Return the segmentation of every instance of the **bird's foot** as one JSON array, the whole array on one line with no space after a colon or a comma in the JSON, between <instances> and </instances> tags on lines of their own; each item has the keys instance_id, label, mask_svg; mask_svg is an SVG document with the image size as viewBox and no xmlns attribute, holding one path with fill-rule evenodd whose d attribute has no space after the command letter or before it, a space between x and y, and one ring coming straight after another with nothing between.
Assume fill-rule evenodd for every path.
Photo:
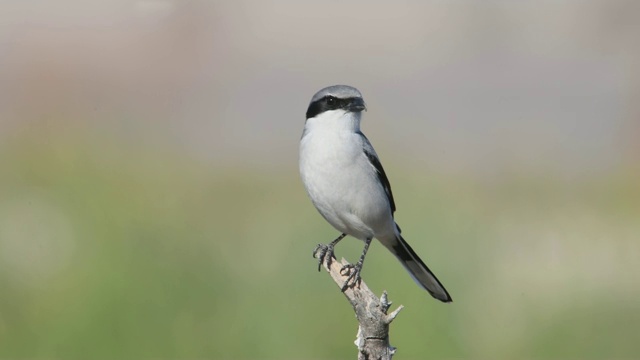
<instances>
[{"instance_id":1,"label":"bird's foot","mask_svg":"<svg viewBox=\"0 0 640 360\"><path fill-rule=\"evenodd\" d=\"M318 271L320 271L322 266L325 262L329 268L333 259L335 259L334 252L334 243L329 244L318 244L313 252L313 257L318 259Z\"/></svg>"},{"instance_id":2,"label":"bird's foot","mask_svg":"<svg viewBox=\"0 0 640 360\"><path fill-rule=\"evenodd\" d=\"M361 261L356 264L347 264L342 267L339 273L344 276L348 276L347 280L346 280L341 289L342 293L348 288L353 287L357 285L359 287L361 280L360 272L361 272L362 265Z\"/></svg>"}]
</instances>

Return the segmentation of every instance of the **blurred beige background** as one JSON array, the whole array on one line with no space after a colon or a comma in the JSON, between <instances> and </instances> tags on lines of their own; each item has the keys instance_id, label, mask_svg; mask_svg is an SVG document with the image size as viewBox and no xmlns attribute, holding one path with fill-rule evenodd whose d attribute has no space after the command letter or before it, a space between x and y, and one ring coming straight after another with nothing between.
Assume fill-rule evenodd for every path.
<instances>
[{"instance_id":1,"label":"blurred beige background","mask_svg":"<svg viewBox=\"0 0 640 360\"><path fill-rule=\"evenodd\" d=\"M640 354L640 276L640 3L633 1L401 1L397 2L193 1L34 1L0 0L0 358L261 358L290 359L353 358L356 323L346 302L326 275L316 273L311 251L317 243L331 241L337 233L315 212L297 177L297 147L309 99L321 87L343 82L360 88L369 107L361 126L378 151L392 183L398 207L396 216L408 241L435 271L455 299L449 307L430 300L381 246L374 245L364 268L364 280L378 293L388 289L392 300L407 307L393 325L391 343L399 348L397 358L637 358ZM337 253L355 261L362 244L346 240Z\"/></svg>"}]
</instances>

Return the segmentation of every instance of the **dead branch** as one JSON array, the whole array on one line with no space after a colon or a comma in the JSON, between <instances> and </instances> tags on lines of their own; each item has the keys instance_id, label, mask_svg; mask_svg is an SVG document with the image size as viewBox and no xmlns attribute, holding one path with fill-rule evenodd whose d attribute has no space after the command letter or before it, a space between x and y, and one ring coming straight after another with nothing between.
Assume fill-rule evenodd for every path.
<instances>
[{"instance_id":1,"label":"dead branch","mask_svg":"<svg viewBox=\"0 0 640 360\"><path fill-rule=\"evenodd\" d=\"M396 310L388 314L388 311L392 303L388 300L386 290L379 299L368 287L362 280L359 285L347 288L343 293L353 307L359 324L357 336L355 343L359 351L358 359L391 359L396 350L389 342L389 325L403 308L403 305L399 306ZM348 276L342 275L340 271L342 267L348 263L344 258L339 262L334 259L328 268L325 261L324 266L338 286L338 289L342 287Z\"/></svg>"}]
</instances>

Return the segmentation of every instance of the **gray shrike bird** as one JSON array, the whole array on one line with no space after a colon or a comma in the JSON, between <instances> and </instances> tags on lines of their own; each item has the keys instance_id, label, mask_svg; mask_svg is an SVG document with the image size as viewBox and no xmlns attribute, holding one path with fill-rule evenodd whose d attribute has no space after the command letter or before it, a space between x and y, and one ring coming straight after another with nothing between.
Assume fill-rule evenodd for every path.
<instances>
[{"instance_id":1,"label":"gray shrike bird","mask_svg":"<svg viewBox=\"0 0 640 360\"><path fill-rule=\"evenodd\" d=\"M334 246L348 234L364 242L364 248L359 260L355 265L349 264L342 268L342 273L349 276L341 290L359 283L362 266L371 241L374 237L396 256L415 281L435 298L443 302L452 302L451 298L446 289L402 237L400 228L394 221L395 205L389 181L372 145L360 129L361 112L367 108L361 94L354 86L336 85L319 90L312 98L306 113L306 120L300 144L299 168L302 180L308 194L319 213L335 228L343 234L327 245L319 244L314 251L314 256L318 255L320 267L325 262L330 263L334 257Z\"/></svg>"}]
</instances>

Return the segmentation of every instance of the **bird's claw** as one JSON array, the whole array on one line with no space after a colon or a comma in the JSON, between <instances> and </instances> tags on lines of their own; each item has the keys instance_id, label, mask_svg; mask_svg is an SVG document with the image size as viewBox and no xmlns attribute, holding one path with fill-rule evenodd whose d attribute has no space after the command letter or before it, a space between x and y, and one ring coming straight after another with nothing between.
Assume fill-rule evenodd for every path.
<instances>
[{"instance_id":1,"label":"bird's claw","mask_svg":"<svg viewBox=\"0 0 640 360\"><path fill-rule=\"evenodd\" d=\"M334 246L331 244L318 244L313 252L313 257L318 259L318 271L320 271L323 264L326 261L327 266L330 267L331 265L332 259L335 259L334 252Z\"/></svg>"},{"instance_id":2,"label":"bird's claw","mask_svg":"<svg viewBox=\"0 0 640 360\"><path fill-rule=\"evenodd\" d=\"M351 264L347 264L342 267L339 273L344 276L348 276L346 280L341 289L342 293L348 288L353 287L357 285L359 287L361 281L361 277L360 275L362 264L359 263L355 265Z\"/></svg>"}]
</instances>

